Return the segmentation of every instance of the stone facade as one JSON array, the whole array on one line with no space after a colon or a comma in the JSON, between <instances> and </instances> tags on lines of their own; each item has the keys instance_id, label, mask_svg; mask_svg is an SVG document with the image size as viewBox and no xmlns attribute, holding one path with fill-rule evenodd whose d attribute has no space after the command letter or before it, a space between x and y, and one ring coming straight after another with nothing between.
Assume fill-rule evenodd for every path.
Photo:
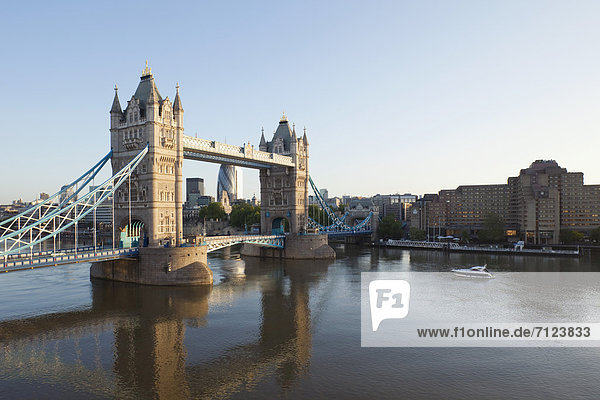
<instances>
[{"instance_id":1,"label":"stone facade","mask_svg":"<svg viewBox=\"0 0 600 400\"><path fill-rule=\"evenodd\" d=\"M306 232L308 209L308 160L309 156L306 129L302 138L298 139L296 135L295 126L290 130L287 117L283 115L271 141L267 142L262 133L259 149L263 151L267 151L292 157L295 167L275 166L269 169L260 169L261 201L261 230L262 234L280 233L286 219L289 224L289 232L294 233Z\"/></svg>"},{"instance_id":2,"label":"stone facade","mask_svg":"<svg viewBox=\"0 0 600 400\"><path fill-rule=\"evenodd\" d=\"M183 235L182 211L183 195L182 174L183 152L183 111L179 94L179 85L173 104L168 97L163 99L158 91L151 71L146 65L136 91L127 104L125 110L121 109L116 86L114 99L110 114L110 124L113 174L116 173L148 144L149 152L131 176L130 182L123 184L117 191L115 197L115 232L117 239L121 232L130 222L141 221L145 227L140 239L140 245L157 246L167 241L178 246Z\"/></svg>"},{"instance_id":3,"label":"stone facade","mask_svg":"<svg viewBox=\"0 0 600 400\"><path fill-rule=\"evenodd\" d=\"M141 248L138 259L123 259L93 263L90 269L91 278L105 279L117 281L153 285L172 285L176 286L193 285L211 285L213 281L213 273L208 267L206 245L197 247Z\"/></svg>"},{"instance_id":4,"label":"stone facade","mask_svg":"<svg viewBox=\"0 0 600 400\"><path fill-rule=\"evenodd\" d=\"M297 259L335 259L336 255L332 247L329 246L327 235L310 234L306 235L301 235L291 234L285 237L285 249L280 249L250 245L251 244L244 244L241 250L241 254L247 256L274 258Z\"/></svg>"},{"instance_id":5,"label":"stone facade","mask_svg":"<svg viewBox=\"0 0 600 400\"><path fill-rule=\"evenodd\" d=\"M462 231L477 231L482 229L485 217L490 214L496 214L504 221L506 234L533 244L557 244L560 239L560 229L573 229L587 232L600 226L600 185L584 185L582 172L569 172L553 160L536 160L527 168L521 170L518 176L508 178L507 184L461 186L452 190L443 190L433 195L426 195L414 205L409 213L412 227L428 230L432 235L445 234L460 235Z\"/></svg>"}]
</instances>

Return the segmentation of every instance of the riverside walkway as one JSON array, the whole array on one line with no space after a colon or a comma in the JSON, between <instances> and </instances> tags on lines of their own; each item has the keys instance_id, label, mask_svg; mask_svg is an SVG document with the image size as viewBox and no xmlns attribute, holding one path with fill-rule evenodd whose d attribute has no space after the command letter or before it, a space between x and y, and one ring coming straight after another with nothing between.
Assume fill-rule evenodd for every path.
<instances>
[{"instance_id":1,"label":"riverside walkway","mask_svg":"<svg viewBox=\"0 0 600 400\"><path fill-rule=\"evenodd\" d=\"M456 243L419 241L403 240L394 240L390 239L379 243L380 246L387 247L413 248L418 249L424 249L439 250L453 252L468 252L493 253L523 255L559 256L579 256L582 254L577 250L564 250L542 249L533 249L525 248L521 249L515 248L505 248L492 245L487 247L475 246L470 246L460 245Z\"/></svg>"}]
</instances>

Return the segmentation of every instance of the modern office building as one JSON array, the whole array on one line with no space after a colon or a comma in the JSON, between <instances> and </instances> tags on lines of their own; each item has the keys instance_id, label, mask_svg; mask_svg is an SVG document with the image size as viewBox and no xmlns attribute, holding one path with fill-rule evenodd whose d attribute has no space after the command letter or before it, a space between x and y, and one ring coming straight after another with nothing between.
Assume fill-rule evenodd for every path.
<instances>
[{"instance_id":1,"label":"modern office building","mask_svg":"<svg viewBox=\"0 0 600 400\"><path fill-rule=\"evenodd\" d=\"M113 209L112 196L108 196L105 200L96 207L95 212L95 219L96 223L104 223L102 224L112 225L113 219ZM86 215L83 219L84 222L89 223L94 223L94 212L92 211ZM97 186L89 186L89 192L91 192L99 187Z\"/></svg>"},{"instance_id":2,"label":"modern office building","mask_svg":"<svg viewBox=\"0 0 600 400\"><path fill-rule=\"evenodd\" d=\"M72 198L70 197L74 195L74 188L72 187L67 189L68 185L64 185L61 187L61 191L65 190L65 192L59 195L59 202L62 203L68 199L69 199L69 202L73 202L77 200L77 195Z\"/></svg>"},{"instance_id":3,"label":"modern office building","mask_svg":"<svg viewBox=\"0 0 600 400\"><path fill-rule=\"evenodd\" d=\"M373 196L373 202L378 208L379 212L382 217L391 216L398 220L406 220L406 211L413 202L417 201L417 196L407 193L402 195L396 194L383 195L379 194Z\"/></svg>"},{"instance_id":4,"label":"modern office building","mask_svg":"<svg viewBox=\"0 0 600 400\"><path fill-rule=\"evenodd\" d=\"M186 181L186 188L187 200L185 201L189 201L189 198L190 194L198 194L199 196L203 196L204 194L204 180L205 179L196 177L197 178L187 178Z\"/></svg>"},{"instance_id":5,"label":"modern office building","mask_svg":"<svg viewBox=\"0 0 600 400\"><path fill-rule=\"evenodd\" d=\"M230 201L233 201L239 198L243 198L242 184L243 184L242 172L241 168L230 165L223 164L219 169L217 187L217 201L221 203L223 191L227 192Z\"/></svg>"},{"instance_id":6,"label":"modern office building","mask_svg":"<svg viewBox=\"0 0 600 400\"><path fill-rule=\"evenodd\" d=\"M185 206L189 208L201 205L202 200L205 196L204 191L204 178L186 178L186 204Z\"/></svg>"}]
</instances>

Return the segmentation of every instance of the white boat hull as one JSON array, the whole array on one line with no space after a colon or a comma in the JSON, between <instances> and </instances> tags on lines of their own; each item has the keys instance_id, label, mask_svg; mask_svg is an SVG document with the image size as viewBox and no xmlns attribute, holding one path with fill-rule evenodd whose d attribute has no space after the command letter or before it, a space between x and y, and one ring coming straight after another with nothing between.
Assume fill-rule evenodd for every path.
<instances>
[{"instance_id":1,"label":"white boat hull","mask_svg":"<svg viewBox=\"0 0 600 400\"><path fill-rule=\"evenodd\" d=\"M453 272L456 276L472 278L481 278L490 279L495 277L491 274L492 273L486 272L473 271L466 269L467 270L460 269L455 269L450 272Z\"/></svg>"}]
</instances>

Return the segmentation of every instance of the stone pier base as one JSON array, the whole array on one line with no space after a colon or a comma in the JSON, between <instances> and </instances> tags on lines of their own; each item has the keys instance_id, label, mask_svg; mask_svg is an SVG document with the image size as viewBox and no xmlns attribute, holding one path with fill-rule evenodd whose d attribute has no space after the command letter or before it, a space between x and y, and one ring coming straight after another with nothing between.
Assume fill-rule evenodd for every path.
<instances>
[{"instance_id":1,"label":"stone pier base","mask_svg":"<svg viewBox=\"0 0 600 400\"><path fill-rule=\"evenodd\" d=\"M292 235L286 236L285 243L285 249L280 249L258 246L250 244L244 244L241 249L241 254L247 256L293 259L336 259L335 251L329 245L327 235Z\"/></svg>"},{"instance_id":2,"label":"stone pier base","mask_svg":"<svg viewBox=\"0 0 600 400\"><path fill-rule=\"evenodd\" d=\"M213 285L213 272L208 268L206 246L199 247L157 248L140 248L140 253L137 259L126 259L97 262L93 263L90 269L90 276L94 278L150 285L171 285L175 286L196 285Z\"/></svg>"}]
</instances>

